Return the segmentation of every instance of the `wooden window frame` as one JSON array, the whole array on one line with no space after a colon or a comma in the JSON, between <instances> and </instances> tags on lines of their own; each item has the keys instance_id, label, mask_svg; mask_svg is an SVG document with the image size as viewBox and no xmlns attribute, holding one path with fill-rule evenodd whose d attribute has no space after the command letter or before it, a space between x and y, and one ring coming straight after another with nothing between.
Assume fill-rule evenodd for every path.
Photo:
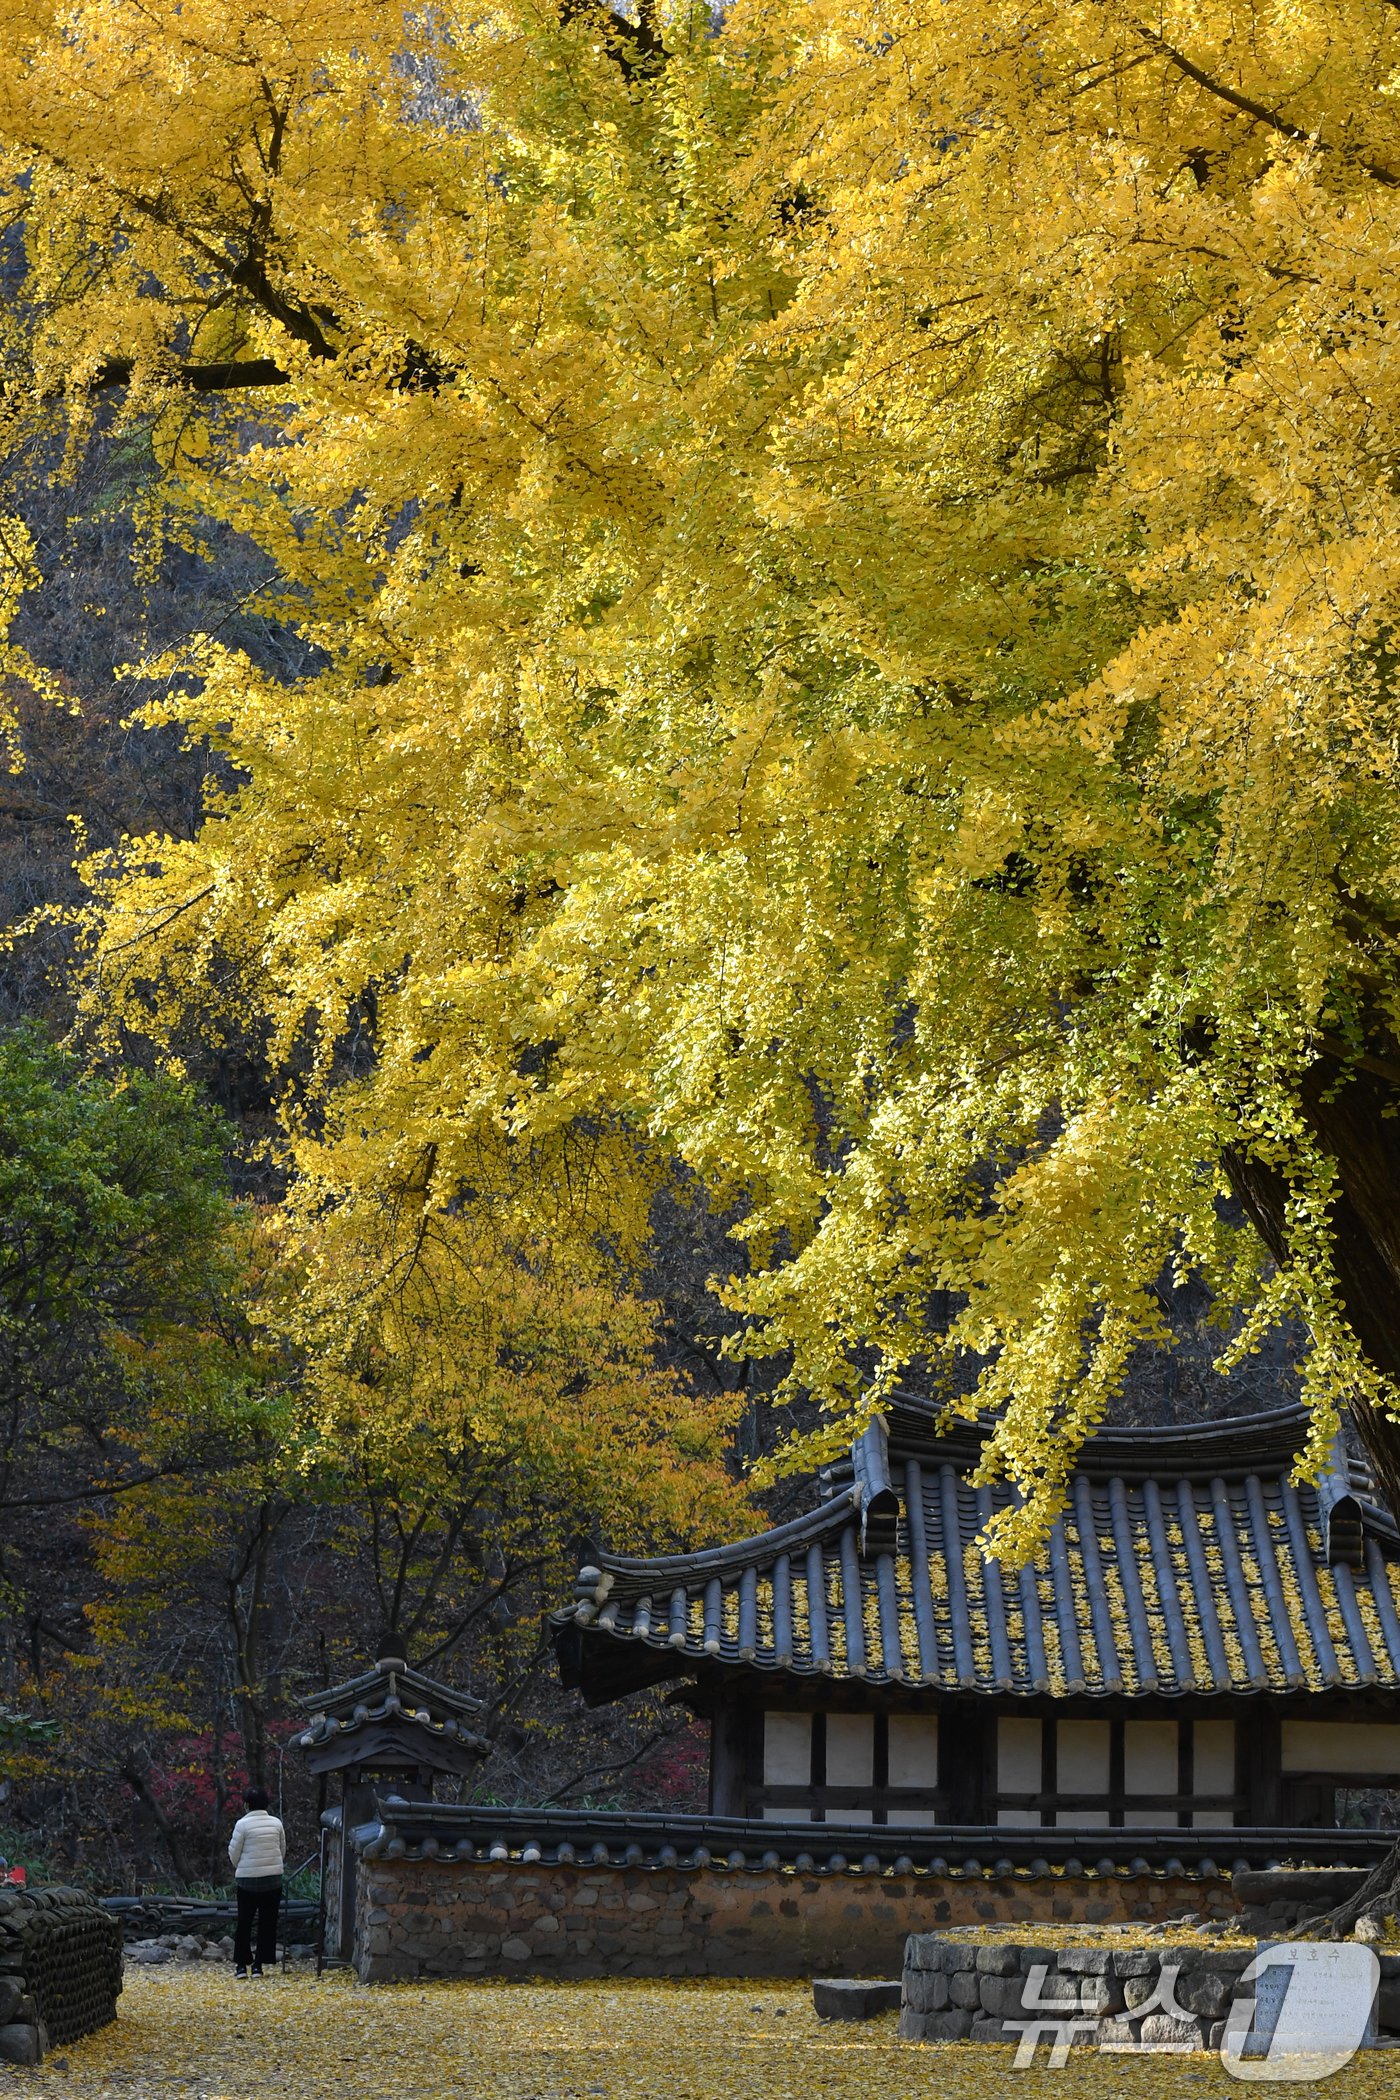
<instances>
[{"instance_id":1,"label":"wooden window frame","mask_svg":"<svg viewBox=\"0 0 1400 2100\"><path fill-rule=\"evenodd\" d=\"M766 1809L780 1816L784 1808L802 1812L816 1824L839 1820L843 1811L870 1815L872 1828L900 1828L900 1809L935 1815L942 1822L951 1822L951 1796L944 1765L947 1730L938 1727L938 1780L934 1786L890 1788L888 1780L890 1714L881 1711L867 1714L872 1724L872 1784L866 1787L828 1785L826 1777L827 1709L811 1711L810 1780L806 1785L760 1783L751 1790L752 1812L761 1817Z\"/></svg>"},{"instance_id":2,"label":"wooden window frame","mask_svg":"<svg viewBox=\"0 0 1400 2100\"><path fill-rule=\"evenodd\" d=\"M1240 1784L1241 1732L1237 1719L1235 1725L1236 1786L1231 1793L1194 1793L1194 1717L1177 1717L1177 1785L1174 1795L1127 1794L1125 1787L1125 1726L1130 1716L1098 1716L1109 1731L1108 1789L1096 1794L1059 1789L1057 1767L1057 1729L1060 1719L1096 1718L1088 1715L1042 1715L1041 1785L1038 1792L1004 1792L994 1786L988 1797L988 1821L995 1825L1002 1810L1036 1810L1042 1827L1055 1827L1057 1816L1086 1812L1107 1813L1107 1825L1087 1826L1123 1830L1127 1813L1161 1809L1159 1828L1192 1828L1196 1812L1229 1812L1237 1824L1247 1806L1247 1796Z\"/></svg>"}]
</instances>

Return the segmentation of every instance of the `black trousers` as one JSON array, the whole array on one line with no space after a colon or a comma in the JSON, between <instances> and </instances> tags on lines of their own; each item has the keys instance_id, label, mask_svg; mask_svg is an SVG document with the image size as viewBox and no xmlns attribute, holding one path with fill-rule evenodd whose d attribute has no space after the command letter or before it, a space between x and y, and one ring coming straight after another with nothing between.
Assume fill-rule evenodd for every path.
<instances>
[{"instance_id":1,"label":"black trousers","mask_svg":"<svg viewBox=\"0 0 1400 2100\"><path fill-rule=\"evenodd\" d=\"M253 1958L259 1967L272 1967L276 1962L278 1920L282 1895L281 1877L274 1881L260 1880L253 1884L236 1883L237 1919L235 1934L235 1964L246 1967ZM256 1923L256 1955L251 1954Z\"/></svg>"}]
</instances>

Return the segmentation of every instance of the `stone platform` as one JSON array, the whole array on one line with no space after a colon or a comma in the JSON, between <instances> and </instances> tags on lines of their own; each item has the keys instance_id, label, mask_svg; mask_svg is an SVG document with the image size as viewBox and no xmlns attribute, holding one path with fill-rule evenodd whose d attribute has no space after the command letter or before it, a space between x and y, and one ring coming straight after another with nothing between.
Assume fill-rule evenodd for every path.
<instances>
[{"instance_id":1,"label":"stone platform","mask_svg":"<svg viewBox=\"0 0 1400 2100\"><path fill-rule=\"evenodd\" d=\"M905 1951L899 2031L903 2038L919 2042L976 2041L1022 2044L1027 2022L1062 2027L1074 2026L1066 2041L1097 2048L1219 2049L1227 2015L1257 1948L1131 1944L1107 1946L975 1944L923 1933L910 1936ZM1381 1955L1381 1979L1377 2011L1381 2034L1400 2035L1400 1955Z\"/></svg>"}]
</instances>

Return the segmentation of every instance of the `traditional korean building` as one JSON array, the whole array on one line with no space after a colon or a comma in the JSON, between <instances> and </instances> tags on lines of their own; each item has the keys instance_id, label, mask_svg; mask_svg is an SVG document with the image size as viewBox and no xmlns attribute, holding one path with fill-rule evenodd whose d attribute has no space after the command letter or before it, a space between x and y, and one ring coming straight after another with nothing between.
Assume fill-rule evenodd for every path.
<instances>
[{"instance_id":1,"label":"traditional korean building","mask_svg":"<svg viewBox=\"0 0 1400 2100\"><path fill-rule=\"evenodd\" d=\"M353 1941L357 1855L353 1841L357 1829L377 1829L381 1799L431 1804L439 1777L469 1778L489 1750L487 1739L472 1725L482 1716L482 1703L409 1667L399 1635L387 1633L379 1643L380 1653L372 1668L343 1683L314 1692L300 1702L312 1717L296 1741L322 1791L321 1903L320 1957L347 1958ZM340 1800L327 1811L324 1792L329 1779L339 1780Z\"/></svg>"},{"instance_id":2,"label":"traditional korean building","mask_svg":"<svg viewBox=\"0 0 1400 2100\"><path fill-rule=\"evenodd\" d=\"M1172 1850L1171 1830L1329 1828L1357 1789L1400 1789L1400 1532L1339 1448L1317 1488L1289 1482L1306 1423L1297 1408L1189 1428L1102 1430L1086 1445L1066 1508L1037 1564L1013 1574L982 1558L975 1540L1007 1491L971 1484L984 1432L960 1424L940 1435L928 1409L900 1402L867 1428L811 1513L735 1544L662 1559L603 1557L579 1573L576 1604L554 1615L553 1632L564 1677L594 1705L664 1683L711 1725L710 1815L764 1823L861 1825L913 1832L984 1827L1142 1830L1141 1853Z\"/></svg>"}]
</instances>

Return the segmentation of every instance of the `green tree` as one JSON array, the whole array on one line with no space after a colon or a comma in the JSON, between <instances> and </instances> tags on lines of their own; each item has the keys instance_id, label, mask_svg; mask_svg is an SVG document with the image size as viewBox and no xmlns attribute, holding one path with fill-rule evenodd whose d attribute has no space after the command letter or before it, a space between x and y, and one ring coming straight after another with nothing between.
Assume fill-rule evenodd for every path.
<instances>
[{"instance_id":1,"label":"green tree","mask_svg":"<svg viewBox=\"0 0 1400 2100\"><path fill-rule=\"evenodd\" d=\"M31 1030L0 1037L0 1591L3 1595L7 1678L42 1686L53 1655L78 1652L86 1643L80 1572L87 1560L85 1524L152 1480L189 1471L223 1448L256 1391L259 1377L238 1309L246 1254L225 1172L228 1130L183 1087L161 1075L94 1076Z\"/></svg>"}]
</instances>

